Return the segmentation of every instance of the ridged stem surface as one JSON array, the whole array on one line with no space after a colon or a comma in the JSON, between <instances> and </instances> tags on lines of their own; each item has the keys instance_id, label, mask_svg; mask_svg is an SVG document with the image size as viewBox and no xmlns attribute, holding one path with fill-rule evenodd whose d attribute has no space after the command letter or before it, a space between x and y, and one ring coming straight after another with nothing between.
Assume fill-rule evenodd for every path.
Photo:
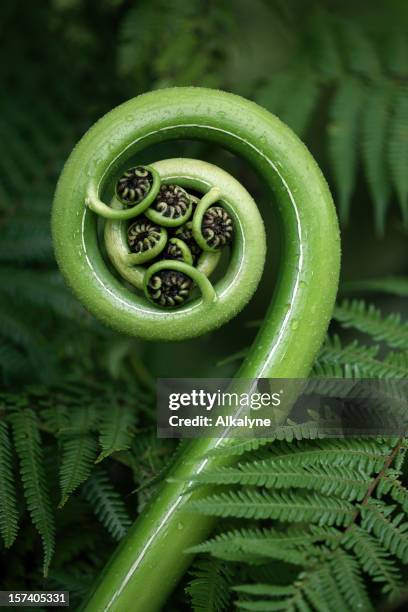
<instances>
[{"instance_id":1,"label":"ridged stem surface","mask_svg":"<svg viewBox=\"0 0 408 612\"><path fill-rule=\"evenodd\" d=\"M87 214L78 235L78 198L82 203L88 189L94 196L125 155L129 157L149 145L171 139L198 139L214 142L232 151L250 163L264 180L274 196L281 239L280 275L276 286L271 288L271 302L262 326L243 365L236 375L243 378L299 378L307 376L327 329L337 289L340 256L338 226L330 193L321 172L307 149L291 130L270 113L253 103L228 93L197 88L180 88L149 93L129 101L102 118L82 139L70 159L59 183L56 199L63 197L72 200L72 206L58 207L54 215L54 236L58 261L67 278L78 275L73 287L80 298L83 293L91 311L109 323L109 306L120 308L121 322L115 325L122 332L154 338L158 326L169 339L181 337L177 329L183 327L186 337L192 334L198 322L189 311L156 315L147 312L145 317L128 304L118 282L106 300L107 278L103 263L95 256L92 271L86 263L84 251L97 248L93 219ZM84 608L89 612L114 611L153 612L165 605L166 599L192 560L184 551L207 536L213 525L213 519L189 513L188 504L193 493L185 494L185 483L166 482L132 528L109 563ZM189 443L170 474L173 479L184 479L220 464L221 458L209 457L209 452L221 442L219 438L202 438ZM199 334L214 327L214 319L223 323L223 302L207 310L208 322L201 320ZM71 229L78 246L77 258L66 256L58 246L63 243L62 233ZM86 285L94 273L100 278L99 288L90 299ZM268 282L267 272L263 282Z\"/></svg>"}]
</instances>

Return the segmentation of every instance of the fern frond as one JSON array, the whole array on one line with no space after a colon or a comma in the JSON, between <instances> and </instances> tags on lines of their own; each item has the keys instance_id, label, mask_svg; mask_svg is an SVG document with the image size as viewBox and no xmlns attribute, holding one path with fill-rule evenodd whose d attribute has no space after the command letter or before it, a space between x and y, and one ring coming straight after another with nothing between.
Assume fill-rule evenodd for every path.
<instances>
[{"instance_id":1,"label":"fern frond","mask_svg":"<svg viewBox=\"0 0 408 612\"><path fill-rule=\"evenodd\" d=\"M103 525L117 542L124 537L131 523L128 513L121 497L114 488L107 474L102 470L98 470L93 473L84 486L83 492L85 497L92 507L96 515Z\"/></svg>"},{"instance_id":2,"label":"fern frond","mask_svg":"<svg viewBox=\"0 0 408 612\"><path fill-rule=\"evenodd\" d=\"M330 567L322 566L314 570L310 569L299 574L298 579L291 585L286 586L262 584L244 585L237 586L233 589L246 595L259 596L267 596L271 598L266 600L240 600L234 603L242 610L258 610L262 611L275 610L290 611L299 610L303 612L323 612L345 610L344 600L330 571Z\"/></svg>"},{"instance_id":3,"label":"fern frond","mask_svg":"<svg viewBox=\"0 0 408 612\"><path fill-rule=\"evenodd\" d=\"M331 499L315 493L302 495L296 492L273 493L259 492L246 489L217 494L190 503L191 509L211 516L263 519L278 519L285 522L308 522L329 525L347 525L354 516L353 506L349 502L335 498Z\"/></svg>"},{"instance_id":4,"label":"fern frond","mask_svg":"<svg viewBox=\"0 0 408 612\"><path fill-rule=\"evenodd\" d=\"M128 450L131 446L136 419L135 411L128 405L124 405L117 399L112 396L112 401L104 408L103 415L100 422L100 429L99 442L102 448L102 451L96 460L97 463L101 461L113 453L119 451Z\"/></svg>"},{"instance_id":5,"label":"fern frond","mask_svg":"<svg viewBox=\"0 0 408 612\"><path fill-rule=\"evenodd\" d=\"M11 415L15 446L20 462L20 473L27 505L32 521L41 536L44 552L44 562L43 567L44 575L47 576L49 565L55 548L55 532L54 519L43 462L43 452L42 443L38 427L38 421L33 409L25 408Z\"/></svg>"},{"instance_id":6,"label":"fern frond","mask_svg":"<svg viewBox=\"0 0 408 612\"><path fill-rule=\"evenodd\" d=\"M185 590L191 599L192 609L196 612L221 612L228 609L231 597L229 589L233 579L233 572L231 567L217 559L205 558L195 562L190 573L194 576Z\"/></svg>"},{"instance_id":7,"label":"fern frond","mask_svg":"<svg viewBox=\"0 0 408 612\"><path fill-rule=\"evenodd\" d=\"M344 221L348 220L350 201L354 188L358 161L357 150L358 134L360 117L366 93L363 85L355 77L346 77L339 85L330 109L330 123L328 129L329 154L333 170L334 180L339 198L339 210L340 218Z\"/></svg>"},{"instance_id":8,"label":"fern frond","mask_svg":"<svg viewBox=\"0 0 408 612\"><path fill-rule=\"evenodd\" d=\"M383 592L391 596L395 596L400 591L402 586L400 573L397 567L381 544L373 537L356 525L354 525L346 534L343 540L344 547L349 550L352 549L364 570L372 577L374 581L384 583Z\"/></svg>"},{"instance_id":9,"label":"fern frond","mask_svg":"<svg viewBox=\"0 0 408 612\"><path fill-rule=\"evenodd\" d=\"M355 340L344 346L338 336L327 337L313 368L311 376L324 376L328 378L342 377L347 378L404 378L408 376L408 353L390 353L382 360L378 359L379 345L367 346L361 345Z\"/></svg>"},{"instance_id":10,"label":"fern frond","mask_svg":"<svg viewBox=\"0 0 408 612\"><path fill-rule=\"evenodd\" d=\"M192 482L223 485L239 484L278 489L293 488L302 488L314 490L327 495L334 495L350 501L356 499L360 500L364 497L370 478L359 471L350 467L331 465L289 465L282 465L278 462L265 460L238 464L236 467L219 467L208 473L202 473L195 476Z\"/></svg>"},{"instance_id":11,"label":"fern frond","mask_svg":"<svg viewBox=\"0 0 408 612\"><path fill-rule=\"evenodd\" d=\"M255 438L241 442L233 443L227 443L221 444L211 452L211 455L239 456L252 451L255 451L276 441L281 441L292 442L296 440L313 440L323 436L319 430L319 424L314 421L297 424L290 424L278 426L267 438Z\"/></svg>"},{"instance_id":12,"label":"fern frond","mask_svg":"<svg viewBox=\"0 0 408 612\"><path fill-rule=\"evenodd\" d=\"M16 537L18 530L18 512L16 502L16 493L14 485L14 480L12 458L12 446L10 438L8 425L5 421L0 421L0 533L3 539L5 547L8 548L12 545Z\"/></svg>"},{"instance_id":13,"label":"fern frond","mask_svg":"<svg viewBox=\"0 0 408 612\"><path fill-rule=\"evenodd\" d=\"M333 316L335 320L339 321L344 328L354 328L373 337L374 340L383 342L392 347L408 351L408 322L401 322L401 316L398 314L391 314L386 317L382 317L380 310L373 305L368 305L362 300L344 300L341 304L336 306L334 310Z\"/></svg>"},{"instance_id":14,"label":"fern frond","mask_svg":"<svg viewBox=\"0 0 408 612\"><path fill-rule=\"evenodd\" d=\"M401 560L404 564L408 564L408 522L403 522L405 517L405 513L400 513L393 517L389 518L390 511L392 511L392 506L385 507L376 503L369 503L361 510L362 520L361 527L374 534L385 548Z\"/></svg>"},{"instance_id":15,"label":"fern frond","mask_svg":"<svg viewBox=\"0 0 408 612\"><path fill-rule=\"evenodd\" d=\"M347 554L342 548L338 548L331 553L330 563L333 574L345 599L349 606L349 609L367 612L373 609L367 594L359 565L353 555Z\"/></svg>"},{"instance_id":16,"label":"fern frond","mask_svg":"<svg viewBox=\"0 0 408 612\"><path fill-rule=\"evenodd\" d=\"M60 469L61 500L59 506L60 507L64 506L70 496L88 477L90 473L97 454L97 443L91 429L95 421L95 413L91 406L83 408L78 408L73 411L68 429L65 432L62 442L62 458Z\"/></svg>"},{"instance_id":17,"label":"fern frond","mask_svg":"<svg viewBox=\"0 0 408 612\"><path fill-rule=\"evenodd\" d=\"M271 455L267 459L273 463L278 463L282 466L287 465L295 466L332 465L346 466L371 473L377 469L381 469L388 454L388 447L375 440L368 439L323 439L298 441L293 439L292 443L284 441L272 441L268 439L259 438L231 446L232 453L228 453L228 447L221 446L213 451L212 455L240 455L267 446L267 452Z\"/></svg>"},{"instance_id":18,"label":"fern frond","mask_svg":"<svg viewBox=\"0 0 408 612\"><path fill-rule=\"evenodd\" d=\"M393 475L389 469L386 474L381 478L377 487L377 493L379 497L385 494L389 494L394 501L401 505L403 511L408 513L408 488L407 490L398 478L399 473Z\"/></svg>"},{"instance_id":19,"label":"fern frond","mask_svg":"<svg viewBox=\"0 0 408 612\"><path fill-rule=\"evenodd\" d=\"M291 528L285 531L280 531L269 529L252 528L248 529L243 528L222 533L207 541L188 550L187 552L198 553L209 553L213 556L226 560L242 560L248 562L251 556L254 560L265 559L274 559L297 565L304 565L309 557L315 553L313 543L321 541L334 541L339 538L339 534L336 530L331 528L314 527L310 529L298 528Z\"/></svg>"}]
</instances>

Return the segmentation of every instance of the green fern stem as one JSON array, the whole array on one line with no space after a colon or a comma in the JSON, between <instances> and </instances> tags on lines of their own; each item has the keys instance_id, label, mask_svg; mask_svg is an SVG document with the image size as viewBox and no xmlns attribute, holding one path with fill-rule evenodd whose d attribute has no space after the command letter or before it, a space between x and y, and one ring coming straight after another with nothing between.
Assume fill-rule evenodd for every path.
<instances>
[{"instance_id":1,"label":"green fern stem","mask_svg":"<svg viewBox=\"0 0 408 612\"><path fill-rule=\"evenodd\" d=\"M255 290L264 262L263 230L249 195L233 178L210 164L191 160L167 160L154 165L160 174L160 163L180 179L206 193L213 187L219 188L234 218L237 230L228 273L214 287L214 300L205 295L175 310L165 311L132 293L112 276L98 249L95 214L83 203L98 202L110 176L121 168L128 159L149 145L172 139L190 138L215 142L247 160L258 172L275 195L282 242L281 273L267 314L256 339L237 375L243 378L306 376L320 347L330 318L337 289L340 254L337 220L328 187L313 158L297 137L273 115L255 104L228 93L198 88L181 88L152 92L129 101L109 113L85 135L68 160L57 187L53 216L53 233L57 259L64 275L78 297L95 315L121 332L146 338L175 340L203 334L227 321L243 307ZM200 439L188 444L172 470L171 477L132 528L109 563L84 608L88 611L113 610L158 610L191 561L185 550L199 543L212 529L214 518L191 514L187 507L196 493L186 493L185 480L232 460L210 454L221 440Z\"/></svg>"}]
</instances>

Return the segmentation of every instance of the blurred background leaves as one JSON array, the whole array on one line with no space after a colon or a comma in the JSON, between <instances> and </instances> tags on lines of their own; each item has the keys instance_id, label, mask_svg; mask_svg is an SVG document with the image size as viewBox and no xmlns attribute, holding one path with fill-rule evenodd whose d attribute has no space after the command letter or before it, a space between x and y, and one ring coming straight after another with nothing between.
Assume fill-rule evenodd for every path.
<instances>
[{"instance_id":1,"label":"blurred background leaves","mask_svg":"<svg viewBox=\"0 0 408 612\"><path fill-rule=\"evenodd\" d=\"M97 544L105 528L116 539L126 531L134 500L118 496L136 485L140 508L174 448L156 441L150 392L156 376L228 376L235 370L235 354L251 342L256 332L247 322L262 318L269 301L279 261L279 242L268 195L250 168L230 154L206 144L182 142L147 151L139 162L182 154L209 160L231 171L257 199L268 229L268 260L258 293L242 314L219 331L201 339L175 344L142 343L116 335L89 316L65 287L54 261L50 232L52 198L59 173L73 146L91 124L114 106L145 91L170 86L194 85L221 88L254 99L288 123L312 150L331 186L341 221L343 253L341 295L373 301L385 315L398 311L404 320L407 314L408 156L408 6L405 1L295 0L44 0L37 2L3 0L0 4L1 51L0 72L0 375L6 395L0 411L9 411L17 449L19 436L38 427L45 437L43 482L57 483L59 474L52 475L52 454L62 450L61 482L64 501L86 481L80 496L73 495L57 516L58 542L52 579L56 585L72 586L82 597L92 577L91 567L101 567L110 548L100 558ZM37 501L23 485L17 495L28 500L21 518L25 539L16 541L16 553L8 568L9 579L39 586L42 552L27 560L35 542L31 524L39 526L48 563L54 543L35 511L36 504L49 512L49 494L56 505L60 499L40 485ZM108 444L111 423L92 414L103 406L119 405L118 420L136 398L141 412L136 423L130 423L134 441ZM321 368L352 364L355 344L346 350L334 342L323 350ZM111 455L106 469L89 473L98 448L89 435L101 435L99 452ZM80 426L67 423L66 409L75 421L77 407L86 405L90 421ZM41 448L37 440L29 458L23 454L20 462L37 461ZM84 537L94 511L102 524ZM357 335L332 324L345 342ZM370 368L377 349L367 348ZM78 474L68 468L79 456ZM14 508L6 508L14 526ZM16 420L12 415L21 408L24 414ZM75 567L68 571L64 566L75 559ZM73 425L81 438L71 438ZM15 538L14 527L7 537Z\"/></svg>"}]
</instances>

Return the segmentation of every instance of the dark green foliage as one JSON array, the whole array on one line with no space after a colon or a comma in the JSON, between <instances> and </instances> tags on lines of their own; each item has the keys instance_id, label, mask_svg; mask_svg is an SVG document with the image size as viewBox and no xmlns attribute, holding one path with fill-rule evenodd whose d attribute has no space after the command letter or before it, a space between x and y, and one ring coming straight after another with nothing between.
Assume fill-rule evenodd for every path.
<instances>
[{"instance_id":1,"label":"dark green foliage","mask_svg":"<svg viewBox=\"0 0 408 612\"><path fill-rule=\"evenodd\" d=\"M115 540L119 540L123 538L131 523L125 506L120 496L114 488L106 473L103 470L95 471L84 487L84 496L92 506L95 513L98 518Z\"/></svg>"},{"instance_id":2,"label":"dark green foliage","mask_svg":"<svg viewBox=\"0 0 408 612\"><path fill-rule=\"evenodd\" d=\"M14 484L14 478L12 460L12 443L10 439L9 426L4 422L0 422L0 531L6 548L10 547L14 542L18 528L18 514L16 500L16 494Z\"/></svg>"},{"instance_id":3,"label":"dark green foliage","mask_svg":"<svg viewBox=\"0 0 408 612\"><path fill-rule=\"evenodd\" d=\"M263 453L273 455L269 461L250 460L252 451L246 451L247 460L236 467L219 469L196 479L222 486L221 492L205 496L191 503L192 510L215 516L245 518L249 526L233 530L227 528L214 538L194 548L194 552L207 553L230 564L238 581L243 563L260 567L274 560L298 567L296 580L289 584L281 584L279 573L267 584L261 581L234 587L242 597L237 603L240 608L248 610L344 610L349 606L369 610L371 606L367 590L367 577L380 584L383 596L394 597L402 592L401 563L407 564L407 524L399 505L388 501L392 483L401 476L401 468L391 467L398 453L405 452L404 442L400 440L354 440L321 440L315 443L308 441L290 444L274 441L263 447ZM269 480L264 477L266 464L277 485L285 486L285 492L269 492ZM303 480L288 473L287 481L280 483L279 477L283 467L297 475L304 471ZM315 446L317 473L311 466L311 445ZM317 474L313 481L306 480L309 473ZM331 481L331 485L320 480L322 474ZM405 497L403 492L398 495L403 508ZM274 519L272 530L264 519ZM343 481L338 481L338 474L343 474Z\"/></svg>"},{"instance_id":4,"label":"dark green foliage","mask_svg":"<svg viewBox=\"0 0 408 612\"><path fill-rule=\"evenodd\" d=\"M186 588L186 592L191 599L192 609L196 612L221 612L224 610L228 610L231 598L230 588L233 576L233 572L228 566L218 559L204 558L197 561L190 572L194 577Z\"/></svg>"},{"instance_id":5,"label":"dark green foliage","mask_svg":"<svg viewBox=\"0 0 408 612\"><path fill-rule=\"evenodd\" d=\"M47 575L49 567L55 546L55 527L51 503L43 459L43 451L37 416L30 407L24 407L11 415L14 437L14 442L19 461L21 479L27 506L33 523L41 536L44 550L44 575Z\"/></svg>"}]
</instances>

